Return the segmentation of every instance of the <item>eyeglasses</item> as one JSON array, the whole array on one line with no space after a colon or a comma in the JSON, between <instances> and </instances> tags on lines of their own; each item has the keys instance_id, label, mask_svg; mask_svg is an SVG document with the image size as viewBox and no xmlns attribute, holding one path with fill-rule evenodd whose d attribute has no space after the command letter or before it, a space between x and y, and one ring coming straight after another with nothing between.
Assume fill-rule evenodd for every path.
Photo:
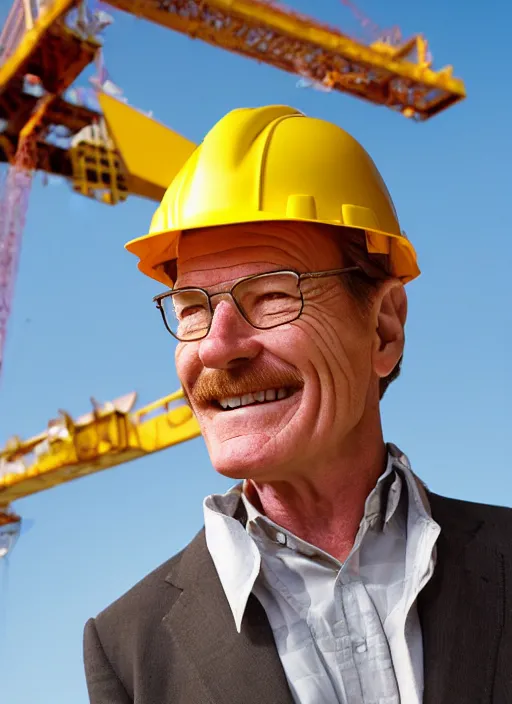
<instances>
[{"instance_id":1,"label":"eyeglasses","mask_svg":"<svg viewBox=\"0 0 512 704\"><path fill-rule=\"evenodd\" d=\"M205 338L210 331L214 312L213 299L221 296L231 298L243 318L255 329L271 329L297 320L302 314L304 307L304 295L301 287L302 281L346 274L352 272L364 273L359 265L345 268L299 274L293 270L277 271L253 275L240 279L227 291L210 294L202 288L190 287L175 289L155 296L153 300L160 311L166 330L178 340L184 342L195 341Z\"/></svg>"}]
</instances>

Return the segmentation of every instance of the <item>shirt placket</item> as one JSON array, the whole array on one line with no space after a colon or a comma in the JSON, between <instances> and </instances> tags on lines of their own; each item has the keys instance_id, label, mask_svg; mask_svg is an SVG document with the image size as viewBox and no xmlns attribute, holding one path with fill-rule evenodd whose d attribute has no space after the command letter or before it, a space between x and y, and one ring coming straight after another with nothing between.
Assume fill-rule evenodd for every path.
<instances>
[{"instance_id":1,"label":"shirt placket","mask_svg":"<svg viewBox=\"0 0 512 704\"><path fill-rule=\"evenodd\" d=\"M338 679L338 689L340 693L342 702L349 704L364 704L363 693L354 651L354 640L365 641L362 637L357 638L353 627L360 624L360 616L358 612L357 601L354 597L352 584L343 584L342 573L343 567L339 573L334 586L334 604L336 619L332 630L335 643L335 651L336 669L339 674Z\"/></svg>"}]
</instances>

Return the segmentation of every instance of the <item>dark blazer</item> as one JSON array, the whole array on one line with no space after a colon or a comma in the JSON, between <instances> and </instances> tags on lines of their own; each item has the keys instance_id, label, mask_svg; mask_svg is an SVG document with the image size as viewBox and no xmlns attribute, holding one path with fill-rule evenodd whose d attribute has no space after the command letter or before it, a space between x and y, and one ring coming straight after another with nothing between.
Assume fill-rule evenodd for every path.
<instances>
[{"instance_id":1,"label":"dark blazer","mask_svg":"<svg viewBox=\"0 0 512 704\"><path fill-rule=\"evenodd\" d=\"M250 596L240 635L236 631L233 618L201 531L185 549L151 574L94 619L89 620L85 629L85 666L91 704L292 704L292 699L264 610L254 596ZM429 494L434 518L441 526L438 548L438 560L434 575L420 595L419 608L424 644L425 682L424 704L512 704L512 509L469 503Z\"/></svg>"}]
</instances>

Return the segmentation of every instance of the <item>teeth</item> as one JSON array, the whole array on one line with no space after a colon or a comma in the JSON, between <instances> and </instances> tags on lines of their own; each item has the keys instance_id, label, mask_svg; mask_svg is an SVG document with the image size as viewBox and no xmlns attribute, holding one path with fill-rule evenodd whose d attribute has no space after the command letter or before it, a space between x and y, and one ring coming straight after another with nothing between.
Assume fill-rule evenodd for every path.
<instances>
[{"instance_id":1,"label":"teeth","mask_svg":"<svg viewBox=\"0 0 512 704\"><path fill-rule=\"evenodd\" d=\"M288 396L288 391L284 387L277 390L274 389L246 394L240 397L232 397L221 399L220 398L219 403L223 409L242 407L256 403L263 403L267 401L272 401L284 399Z\"/></svg>"}]
</instances>

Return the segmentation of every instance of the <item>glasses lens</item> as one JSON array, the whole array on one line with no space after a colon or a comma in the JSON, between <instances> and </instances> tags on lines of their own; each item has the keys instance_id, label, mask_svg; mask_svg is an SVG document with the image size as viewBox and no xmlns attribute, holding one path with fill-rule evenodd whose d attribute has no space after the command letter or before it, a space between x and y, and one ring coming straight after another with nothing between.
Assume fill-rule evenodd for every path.
<instances>
[{"instance_id":1,"label":"glasses lens","mask_svg":"<svg viewBox=\"0 0 512 704\"><path fill-rule=\"evenodd\" d=\"M286 273L280 272L263 275L249 280L240 282L233 290L233 294L238 304L251 324L259 328L269 328L289 322L296 319L300 313L302 306L302 300L298 276L292 272Z\"/></svg>"},{"instance_id":2,"label":"glasses lens","mask_svg":"<svg viewBox=\"0 0 512 704\"><path fill-rule=\"evenodd\" d=\"M201 338L207 333L210 323L210 312L208 299L203 291L192 289L183 289L163 298L161 302L168 327L179 340L188 341Z\"/></svg>"}]
</instances>

